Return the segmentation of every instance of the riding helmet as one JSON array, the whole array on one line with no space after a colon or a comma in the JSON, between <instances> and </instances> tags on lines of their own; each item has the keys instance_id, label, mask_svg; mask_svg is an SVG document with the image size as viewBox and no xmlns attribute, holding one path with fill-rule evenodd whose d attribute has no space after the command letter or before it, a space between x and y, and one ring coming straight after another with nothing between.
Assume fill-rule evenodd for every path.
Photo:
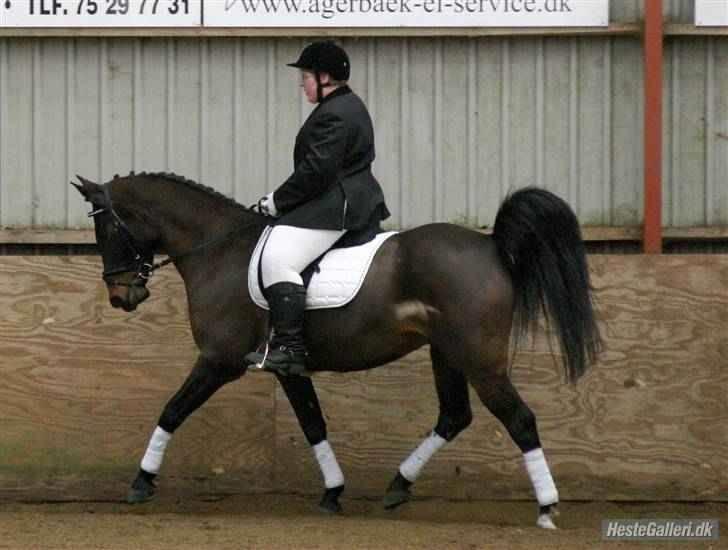
<instances>
[{"instance_id":1,"label":"riding helmet","mask_svg":"<svg viewBox=\"0 0 728 550\"><path fill-rule=\"evenodd\" d=\"M315 72L327 72L334 80L341 81L345 81L349 79L350 73L350 62L347 53L339 46L331 40L314 42L305 47L301 53L298 60L288 64L288 66L310 71Z\"/></svg>"}]
</instances>

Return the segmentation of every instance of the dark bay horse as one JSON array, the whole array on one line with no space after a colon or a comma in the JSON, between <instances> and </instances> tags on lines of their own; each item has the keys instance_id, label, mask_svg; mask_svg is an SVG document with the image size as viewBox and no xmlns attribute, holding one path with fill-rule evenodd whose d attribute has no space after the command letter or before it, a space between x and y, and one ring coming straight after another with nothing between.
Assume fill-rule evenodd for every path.
<instances>
[{"instance_id":1,"label":"dark bay horse","mask_svg":"<svg viewBox=\"0 0 728 550\"><path fill-rule=\"evenodd\" d=\"M558 495L541 448L535 418L508 378L511 331L516 343L535 326L542 312L557 332L566 377L574 383L595 359L602 341L595 320L584 248L576 216L565 202L545 189L527 188L512 193L499 208L492 237L451 224L431 224L398 233L383 244L357 297L343 308L307 311L306 332L312 370L347 372L373 368L392 361L429 343L440 411L434 430L402 464L385 494L384 505L390 509L410 499L410 487L430 457L472 423L468 384L472 385L485 407L500 420L524 455L524 462L539 504L538 525L551 528ZM150 295L145 283L154 268L154 253L166 253L185 281L190 322L199 357L184 384L165 406L129 495L130 503L151 499L167 442L189 415L208 400L221 386L246 374L243 357L267 337L267 312L255 306L247 291L248 264L260 234L270 221L211 189L172 174L131 174L100 185L79 177L81 185L73 184L90 203L111 306L132 311ZM337 512L344 479L326 437L326 426L311 378L292 376L278 378L323 471L326 489L320 506Z\"/></svg>"}]
</instances>

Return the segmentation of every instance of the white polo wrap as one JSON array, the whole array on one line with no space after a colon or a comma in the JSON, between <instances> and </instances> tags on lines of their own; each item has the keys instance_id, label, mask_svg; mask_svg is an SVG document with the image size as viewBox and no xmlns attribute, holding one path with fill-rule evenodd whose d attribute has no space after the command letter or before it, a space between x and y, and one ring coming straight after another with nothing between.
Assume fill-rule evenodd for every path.
<instances>
[{"instance_id":1,"label":"white polo wrap","mask_svg":"<svg viewBox=\"0 0 728 550\"><path fill-rule=\"evenodd\" d=\"M141 463L141 467L144 471L155 474L159 472L167 445L171 439L172 435L161 428L157 425L151 437L146 451Z\"/></svg>"},{"instance_id":2,"label":"white polo wrap","mask_svg":"<svg viewBox=\"0 0 728 550\"><path fill-rule=\"evenodd\" d=\"M537 448L528 452L523 455L527 472L534 488L537 500L540 506L550 505L558 502L558 492L556 488L543 452L541 448Z\"/></svg>"},{"instance_id":3,"label":"white polo wrap","mask_svg":"<svg viewBox=\"0 0 728 550\"><path fill-rule=\"evenodd\" d=\"M328 489L338 487L344 484L344 475L337 461L333 450L326 439L312 447L316 458L318 462L324 478L325 487Z\"/></svg>"},{"instance_id":4,"label":"white polo wrap","mask_svg":"<svg viewBox=\"0 0 728 550\"><path fill-rule=\"evenodd\" d=\"M418 478L423 468L436 452L442 448L448 441L433 431L413 452L400 466L399 471L408 481L413 482Z\"/></svg>"}]
</instances>

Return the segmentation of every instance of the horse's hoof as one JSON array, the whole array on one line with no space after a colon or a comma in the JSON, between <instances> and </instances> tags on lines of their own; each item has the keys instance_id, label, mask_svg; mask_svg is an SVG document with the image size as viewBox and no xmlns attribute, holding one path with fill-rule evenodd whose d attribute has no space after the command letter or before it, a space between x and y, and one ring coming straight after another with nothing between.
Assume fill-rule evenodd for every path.
<instances>
[{"instance_id":1,"label":"horse's hoof","mask_svg":"<svg viewBox=\"0 0 728 550\"><path fill-rule=\"evenodd\" d=\"M410 500L411 496L410 488L413 482L407 480L399 471L395 477L389 485L383 499L383 505L385 509L390 510L394 509Z\"/></svg>"},{"instance_id":2,"label":"horse's hoof","mask_svg":"<svg viewBox=\"0 0 728 550\"><path fill-rule=\"evenodd\" d=\"M138 490L133 488L128 491L126 502L129 504L140 504L148 502L152 500L155 496L155 490L148 491L144 490Z\"/></svg>"},{"instance_id":3,"label":"horse's hoof","mask_svg":"<svg viewBox=\"0 0 728 550\"><path fill-rule=\"evenodd\" d=\"M146 472L140 472L134 481L127 495L127 499L126 500L128 504L140 504L151 501L156 496L156 487L152 479L153 479L152 474L146 474Z\"/></svg>"},{"instance_id":4,"label":"horse's hoof","mask_svg":"<svg viewBox=\"0 0 728 550\"><path fill-rule=\"evenodd\" d=\"M384 495L382 503L384 508L388 510L392 510L403 504L407 502L411 499L411 492L406 489L399 489L395 490L390 490Z\"/></svg>"},{"instance_id":5,"label":"horse's hoof","mask_svg":"<svg viewBox=\"0 0 728 550\"><path fill-rule=\"evenodd\" d=\"M558 516L559 512L555 504L551 504L553 505L541 506L539 510L539 514L536 523L538 527L545 529L549 529L554 530L559 528L553 523L553 518Z\"/></svg>"},{"instance_id":6,"label":"horse's hoof","mask_svg":"<svg viewBox=\"0 0 728 550\"><path fill-rule=\"evenodd\" d=\"M322 512L329 514L336 514L341 513L342 509L341 505L339 502L339 496L344 492L344 485L342 485L337 487L328 489L327 488L319 504L319 507Z\"/></svg>"}]
</instances>

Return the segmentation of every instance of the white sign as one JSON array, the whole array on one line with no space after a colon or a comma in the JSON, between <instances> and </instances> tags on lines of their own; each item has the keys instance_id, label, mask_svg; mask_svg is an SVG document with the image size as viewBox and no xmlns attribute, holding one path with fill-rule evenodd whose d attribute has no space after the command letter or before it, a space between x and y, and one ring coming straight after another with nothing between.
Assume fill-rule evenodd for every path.
<instances>
[{"instance_id":1,"label":"white sign","mask_svg":"<svg viewBox=\"0 0 728 550\"><path fill-rule=\"evenodd\" d=\"M206 0L204 10L204 26L209 27L461 27L540 27L607 26L609 18L608 0Z\"/></svg>"},{"instance_id":2,"label":"white sign","mask_svg":"<svg viewBox=\"0 0 728 550\"><path fill-rule=\"evenodd\" d=\"M695 26L728 26L728 0L695 0Z\"/></svg>"},{"instance_id":3,"label":"white sign","mask_svg":"<svg viewBox=\"0 0 728 550\"><path fill-rule=\"evenodd\" d=\"M201 26L202 0L0 0L0 27L184 27Z\"/></svg>"}]
</instances>

